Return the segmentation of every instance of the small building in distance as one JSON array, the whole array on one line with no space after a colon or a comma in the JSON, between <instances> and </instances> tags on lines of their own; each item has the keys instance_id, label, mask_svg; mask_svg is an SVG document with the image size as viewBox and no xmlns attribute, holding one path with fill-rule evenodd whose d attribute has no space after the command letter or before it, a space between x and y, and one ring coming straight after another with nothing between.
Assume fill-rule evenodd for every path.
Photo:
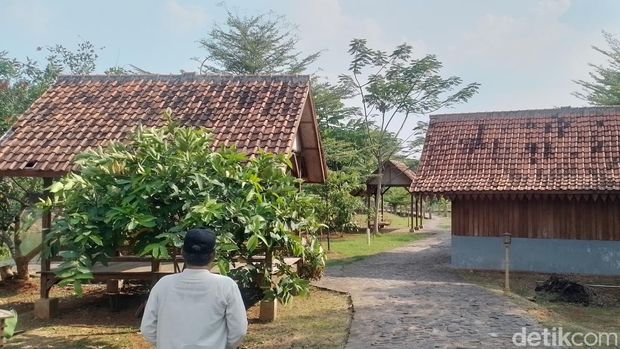
<instances>
[{"instance_id":1,"label":"small building in distance","mask_svg":"<svg viewBox=\"0 0 620 349\"><path fill-rule=\"evenodd\" d=\"M479 269L503 269L503 235L508 232L512 237L511 266L513 270L539 272L620 275L620 107L586 107L461 114L431 115L427 138L412 191L428 196L443 196L452 200L452 263L456 268Z\"/></svg>"}]
</instances>

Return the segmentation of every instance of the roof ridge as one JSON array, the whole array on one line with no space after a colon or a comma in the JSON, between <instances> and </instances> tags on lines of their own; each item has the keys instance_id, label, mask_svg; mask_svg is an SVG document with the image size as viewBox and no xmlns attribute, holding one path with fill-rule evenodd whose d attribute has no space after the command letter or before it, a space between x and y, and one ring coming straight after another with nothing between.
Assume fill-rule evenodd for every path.
<instances>
[{"instance_id":1,"label":"roof ridge","mask_svg":"<svg viewBox=\"0 0 620 349\"><path fill-rule=\"evenodd\" d=\"M512 118L552 117L567 117L590 116L599 116L620 115L620 105L615 106L598 106L576 107L564 107L540 109L531 109L504 111L475 112L469 113L454 113L430 115L430 121L445 121L467 119L469 120L474 119Z\"/></svg>"},{"instance_id":2,"label":"roof ridge","mask_svg":"<svg viewBox=\"0 0 620 349\"><path fill-rule=\"evenodd\" d=\"M168 81L172 80L187 81L209 81L213 82L226 81L236 81L240 82L249 81L267 81L297 83L310 83L310 75L288 74L246 74L242 75L224 74L207 74L183 73L181 74L140 74L118 75L92 74L94 75L59 75L57 82L103 81L122 81L145 80Z\"/></svg>"}]
</instances>

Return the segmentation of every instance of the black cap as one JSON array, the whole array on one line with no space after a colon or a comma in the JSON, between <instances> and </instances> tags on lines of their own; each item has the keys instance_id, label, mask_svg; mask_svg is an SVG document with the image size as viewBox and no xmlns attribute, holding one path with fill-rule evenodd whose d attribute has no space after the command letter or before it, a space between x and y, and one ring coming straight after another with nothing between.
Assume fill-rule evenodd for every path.
<instances>
[{"instance_id":1,"label":"black cap","mask_svg":"<svg viewBox=\"0 0 620 349\"><path fill-rule=\"evenodd\" d=\"M212 254L215 248L216 240L216 235L211 229L192 229L186 233L184 241L183 250L187 264L199 266L206 265L211 261Z\"/></svg>"}]
</instances>

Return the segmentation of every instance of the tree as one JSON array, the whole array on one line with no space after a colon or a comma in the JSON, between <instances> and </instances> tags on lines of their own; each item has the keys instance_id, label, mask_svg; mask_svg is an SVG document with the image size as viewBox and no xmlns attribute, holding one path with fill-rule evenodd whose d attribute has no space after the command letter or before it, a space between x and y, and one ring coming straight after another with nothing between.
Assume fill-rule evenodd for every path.
<instances>
[{"instance_id":1,"label":"tree","mask_svg":"<svg viewBox=\"0 0 620 349\"><path fill-rule=\"evenodd\" d=\"M298 38L292 26L286 23L284 17L263 14L245 17L229 12L225 28L217 25L212 29L207 38L202 39L198 42L207 52L207 56L202 59L197 59L200 63L200 72L207 72L241 74L280 74L284 73L297 74L302 72L319 57L320 51L304 57L297 49Z\"/></svg>"},{"instance_id":2,"label":"tree","mask_svg":"<svg viewBox=\"0 0 620 349\"><path fill-rule=\"evenodd\" d=\"M61 45L46 47L47 55L43 66L28 57L24 63L9 57L7 52L0 52L0 132L5 133L20 115L53 84L60 73L67 72L73 74L91 74L94 70L98 51L92 43L86 41L79 43L76 50L72 51ZM28 178L0 178L0 247L3 243L10 253L10 257L14 259L17 269L18 279L28 279L28 262L40 252L40 246L30 251L22 251L22 233L28 229L32 221L31 217L38 215L33 211L32 198L43 188L40 179Z\"/></svg>"},{"instance_id":3,"label":"tree","mask_svg":"<svg viewBox=\"0 0 620 349\"><path fill-rule=\"evenodd\" d=\"M444 78L438 74L443 64L433 55L427 55L419 60L412 57L412 47L406 43L398 46L390 53L369 48L365 39L355 39L351 42L349 52L353 58L349 67L350 75L341 75L341 82L357 92L362 106L361 113L367 133L367 145L374 156L378 179L377 198L381 198L382 186L383 162L402 149L402 142L393 145L392 138L398 140L402 131L410 117L429 113L450 105L465 102L477 92L479 84L472 83L458 90L462 82L461 78L455 76ZM374 217L374 233L378 233L379 223L377 215ZM375 211L379 211L380 200L376 200ZM367 81L361 81L365 76Z\"/></svg>"},{"instance_id":4,"label":"tree","mask_svg":"<svg viewBox=\"0 0 620 349\"><path fill-rule=\"evenodd\" d=\"M356 172L350 173L342 171L332 171L325 184L321 186L308 186L307 191L314 193L323 199L322 203L317 206L317 215L320 220L326 227L329 232L350 232L357 227L351 222L354 215L362 206L361 201L352 194L362 188L360 181L359 176Z\"/></svg>"},{"instance_id":5,"label":"tree","mask_svg":"<svg viewBox=\"0 0 620 349\"><path fill-rule=\"evenodd\" d=\"M61 45L57 45L46 48L48 54L45 59L45 64L42 68L37 61L27 58L24 63L9 57L6 51L0 51L0 131L4 132L10 127L17 117L29 108L31 104L47 90L61 73L66 72L78 75L91 74L95 68L95 63L98 57L97 50L91 42L83 40L78 46L76 50L72 51Z\"/></svg>"},{"instance_id":6,"label":"tree","mask_svg":"<svg viewBox=\"0 0 620 349\"><path fill-rule=\"evenodd\" d=\"M63 284L73 284L80 293L81 283L92 278L91 268L97 263L105 263L121 249L134 254L149 255L156 259L168 259L181 246L184 232L194 227L208 227L217 232L217 264L221 273L230 275L244 288L262 289L266 297L286 302L294 295L306 292L309 286L307 281L300 278L284 261L284 257L293 255L303 258L315 258L309 263L318 267L324 266L324 256L313 242L318 225L314 212L316 197L298 190L299 180L282 171L292 165L284 155L261 154L250 158L233 148L210 152L213 139L207 130L179 127L167 111L168 126L160 129L139 129L129 142L116 142L103 149L96 149L79 156L76 162L81 169L80 174L72 173L53 184L49 190L55 194L54 201L48 199L42 206L59 212L48 237L52 255L58 254L64 259L57 274ZM272 258L278 268L272 269L271 263L247 263L230 271L229 265L252 260L257 254ZM297 235L306 232L308 244L304 245ZM321 273L314 270L309 275L317 276Z\"/></svg>"},{"instance_id":7,"label":"tree","mask_svg":"<svg viewBox=\"0 0 620 349\"><path fill-rule=\"evenodd\" d=\"M596 105L620 105L620 41L613 35L607 32L602 33L610 49L604 49L594 46L593 49L602 54L608 59L608 66L589 64L593 69L589 74L591 81L579 80L573 81L582 87L583 92L574 92L573 95L587 101L591 104Z\"/></svg>"},{"instance_id":8,"label":"tree","mask_svg":"<svg viewBox=\"0 0 620 349\"><path fill-rule=\"evenodd\" d=\"M384 197L384 201L388 203L394 213L398 213L399 208L403 206L407 207L410 203L410 193L404 188L397 187L399 188L392 188L388 191Z\"/></svg>"},{"instance_id":9,"label":"tree","mask_svg":"<svg viewBox=\"0 0 620 349\"><path fill-rule=\"evenodd\" d=\"M0 246L4 245L9 253L7 257L12 258L15 262L17 270L17 275L19 279L29 279L28 262L41 252L41 246L36 247L30 251L24 251L22 247L22 234L31 227L38 215L33 209L33 200L36 196L36 192L40 189L40 185L39 181L28 178L6 178L0 181ZM11 275L13 271L7 270L0 271L3 280Z\"/></svg>"},{"instance_id":10,"label":"tree","mask_svg":"<svg viewBox=\"0 0 620 349\"><path fill-rule=\"evenodd\" d=\"M421 120L417 122L416 126L413 131L413 138L410 143L409 147L412 153L420 154L422 152L425 142L429 124L425 121Z\"/></svg>"},{"instance_id":11,"label":"tree","mask_svg":"<svg viewBox=\"0 0 620 349\"><path fill-rule=\"evenodd\" d=\"M366 133L361 121L355 118L358 112L358 108L345 105L344 101L354 96L353 92L345 85L334 85L316 78L312 82L312 95L315 106L320 131L326 156L326 161L329 169L333 171L341 171L358 174L359 180L371 171L368 165L371 155L364 146L366 141Z\"/></svg>"}]
</instances>

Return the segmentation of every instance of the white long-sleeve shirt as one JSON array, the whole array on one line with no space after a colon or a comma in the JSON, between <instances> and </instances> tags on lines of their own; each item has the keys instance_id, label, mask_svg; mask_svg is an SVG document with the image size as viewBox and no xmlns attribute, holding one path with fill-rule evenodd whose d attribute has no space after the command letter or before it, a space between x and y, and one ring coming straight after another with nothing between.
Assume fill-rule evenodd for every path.
<instances>
[{"instance_id":1,"label":"white long-sleeve shirt","mask_svg":"<svg viewBox=\"0 0 620 349\"><path fill-rule=\"evenodd\" d=\"M149 296L141 323L141 332L146 339L156 345L156 349L227 349L236 348L241 342L247 331L247 318L245 309L238 287L234 281L228 277L210 273L207 269L186 269L181 273L166 276L159 280L152 289Z\"/></svg>"}]
</instances>

